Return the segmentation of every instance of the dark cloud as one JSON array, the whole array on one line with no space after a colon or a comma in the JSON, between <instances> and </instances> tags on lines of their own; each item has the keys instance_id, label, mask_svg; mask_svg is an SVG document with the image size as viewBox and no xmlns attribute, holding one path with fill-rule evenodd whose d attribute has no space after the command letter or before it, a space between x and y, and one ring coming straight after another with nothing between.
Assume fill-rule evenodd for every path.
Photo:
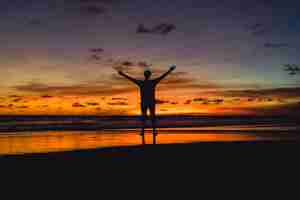
<instances>
[{"instance_id":1,"label":"dark cloud","mask_svg":"<svg viewBox=\"0 0 300 200\"><path fill-rule=\"evenodd\" d=\"M97 5L89 5L85 6L81 6L80 9L81 13L85 15L94 16L96 16L100 14L103 14L106 10L105 8Z\"/></svg>"},{"instance_id":2,"label":"dark cloud","mask_svg":"<svg viewBox=\"0 0 300 200\"><path fill-rule=\"evenodd\" d=\"M157 25L157 26L153 28L153 33L158 33L163 35L167 35L168 34L172 31L176 29L176 26L173 24L161 24Z\"/></svg>"},{"instance_id":3,"label":"dark cloud","mask_svg":"<svg viewBox=\"0 0 300 200\"><path fill-rule=\"evenodd\" d=\"M204 98L195 98L194 97L193 102L202 102L208 100Z\"/></svg>"},{"instance_id":4,"label":"dark cloud","mask_svg":"<svg viewBox=\"0 0 300 200\"><path fill-rule=\"evenodd\" d=\"M8 107L9 108L11 108L15 106L13 104L9 104Z\"/></svg>"},{"instance_id":5,"label":"dark cloud","mask_svg":"<svg viewBox=\"0 0 300 200\"><path fill-rule=\"evenodd\" d=\"M129 100L127 98L119 97L113 97L112 100L126 101Z\"/></svg>"},{"instance_id":6,"label":"dark cloud","mask_svg":"<svg viewBox=\"0 0 300 200\"><path fill-rule=\"evenodd\" d=\"M192 100L186 100L184 104L187 105L191 104L192 102Z\"/></svg>"},{"instance_id":7,"label":"dark cloud","mask_svg":"<svg viewBox=\"0 0 300 200\"><path fill-rule=\"evenodd\" d=\"M204 105L218 105L224 103L224 100L222 99L217 99L201 98L194 98L192 101L196 103L200 103Z\"/></svg>"},{"instance_id":8,"label":"dark cloud","mask_svg":"<svg viewBox=\"0 0 300 200\"><path fill-rule=\"evenodd\" d=\"M29 106L16 106L16 108L23 109L29 108Z\"/></svg>"},{"instance_id":9,"label":"dark cloud","mask_svg":"<svg viewBox=\"0 0 300 200\"><path fill-rule=\"evenodd\" d=\"M148 33L152 33L152 30L147 28L142 24L139 24L137 28L136 33L141 34Z\"/></svg>"},{"instance_id":10,"label":"dark cloud","mask_svg":"<svg viewBox=\"0 0 300 200\"><path fill-rule=\"evenodd\" d=\"M10 95L9 98L21 98L23 96L15 95Z\"/></svg>"},{"instance_id":11,"label":"dark cloud","mask_svg":"<svg viewBox=\"0 0 300 200\"><path fill-rule=\"evenodd\" d=\"M18 98L11 100L16 103L17 102L19 102L23 99L21 98Z\"/></svg>"},{"instance_id":12,"label":"dark cloud","mask_svg":"<svg viewBox=\"0 0 300 200\"><path fill-rule=\"evenodd\" d=\"M289 47L289 44L285 43L265 43L264 46L265 48L276 49L284 48Z\"/></svg>"},{"instance_id":13,"label":"dark cloud","mask_svg":"<svg viewBox=\"0 0 300 200\"><path fill-rule=\"evenodd\" d=\"M53 98L53 96L49 95L42 95L41 98Z\"/></svg>"},{"instance_id":14,"label":"dark cloud","mask_svg":"<svg viewBox=\"0 0 300 200\"><path fill-rule=\"evenodd\" d=\"M136 68L137 69L145 68L151 66L151 64L149 64L143 61L136 62L130 61L116 61L112 60L113 64L113 68L118 71L133 72L133 73L136 72Z\"/></svg>"},{"instance_id":15,"label":"dark cloud","mask_svg":"<svg viewBox=\"0 0 300 200\"><path fill-rule=\"evenodd\" d=\"M109 102L106 104L113 106L125 106L129 104L126 102L120 101L118 102Z\"/></svg>"},{"instance_id":16,"label":"dark cloud","mask_svg":"<svg viewBox=\"0 0 300 200\"><path fill-rule=\"evenodd\" d=\"M101 107L97 107L94 109L98 111L102 110Z\"/></svg>"},{"instance_id":17,"label":"dark cloud","mask_svg":"<svg viewBox=\"0 0 300 200\"><path fill-rule=\"evenodd\" d=\"M87 102L86 105L91 106L98 106L100 104L96 102Z\"/></svg>"},{"instance_id":18,"label":"dark cloud","mask_svg":"<svg viewBox=\"0 0 300 200\"><path fill-rule=\"evenodd\" d=\"M164 104L168 104L169 102L170 101L157 99L156 98L155 103L159 105Z\"/></svg>"},{"instance_id":19,"label":"dark cloud","mask_svg":"<svg viewBox=\"0 0 300 200\"><path fill-rule=\"evenodd\" d=\"M284 70L288 72L290 76L291 75L294 75L299 74L300 70L299 65L293 64L287 64L285 65L284 66Z\"/></svg>"},{"instance_id":20,"label":"dark cloud","mask_svg":"<svg viewBox=\"0 0 300 200\"><path fill-rule=\"evenodd\" d=\"M224 100L222 99L216 99L209 101L214 104L218 104L216 105L224 103Z\"/></svg>"},{"instance_id":21,"label":"dark cloud","mask_svg":"<svg viewBox=\"0 0 300 200\"><path fill-rule=\"evenodd\" d=\"M255 23L257 24L250 25L248 28L248 29L252 35L257 36L265 35L266 34L272 31L272 28L271 27L261 23Z\"/></svg>"},{"instance_id":22,"label":"dark cloud","mask_svg":"<svg viewBox=\"0 0 300 200\"><path fill-rule=\"evenodd\" d=\"M64 9L66 12L71 11L76 12L81 15L86 16L91 16L93 17L98 16L104 14L113 9L114 6L118 4L116 3L121 3L121 1L117 0L65 0L62 6L64 7Z\"/></svg>"},{"instance_id":23,"label":"dark cloud","mask_svg":"<svg viewBox=\"0 0 300 200\"><path fill-rule=\"evenodd\" d=\"M85 106L79 103L80 102L76 102L72 104L72 107L85 107Z\"/></svg>"},{"instance_id":24,"label":"dark cloud","mask_svg":"<svg viewBox=\"0 0 300 200\"><path fill-rule=\"evenodd\" d=\"M0 108L6 108L6 106L4 105L0 105Z\"/></svg>"},{"instance_id":25,"label":"dark cloud","mask_svg":"<svg viewBox=\"0 0 300 200\"><path fill-rule=\"evenodd\" d=\"M176 29L176 26L173 24L161 23L163 24L156 25L155 27L151 28L144 27L146 26L142 24L139 24L137 28L136 33L141 34L155 34L166 35L170 33L171 32Z\"/></svg>"},{"instance_id":26,"label":"dark cloud","mask_svg":"<svg viewBox=\"0 0 300 200\"><path fill-rule=\"evenodd\" d=\"M291 88L278 88L270 89L250 90L231 90L218 92L221 94L225 96L234 97L242 97L249 98L248 101L253 101L257 98L271 98L278 97L283 98L300 97L300 88L298 87L295 87Z\"/></svg>"},{"instance_id":27,"label":"dark cloud","mask_svg":"<svg viewBox=\"0 0 300 200\"><path fill-rule=\"evenodd\" d=\"M130 85L116 88L111 85L111 83L90 83L76 84L68 86L56 85L55 86L37 82L30 82L26 84L14 86L13 89L24 92L44 93L47 92L48 94L57 95L102 95L100 96L107 95L112 95L126 93L135 90L135 87L134 87Z\"/></svg>"}]
</instances>

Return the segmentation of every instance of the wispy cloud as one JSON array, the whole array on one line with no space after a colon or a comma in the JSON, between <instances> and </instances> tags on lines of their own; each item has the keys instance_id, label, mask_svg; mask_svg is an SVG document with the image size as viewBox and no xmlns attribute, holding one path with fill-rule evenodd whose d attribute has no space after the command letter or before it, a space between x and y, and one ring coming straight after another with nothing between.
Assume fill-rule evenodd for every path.
<instances>
[{"instance_id":1,"label":"wispy cloud","mask_svg":"<svg viewBox=\"0 0 300 200\"><path fill-rule=\"evenodd\" d=\"M121 86L115 87L112 85L108 83L88 83L76 84L67 86L63 85L49 85L44 83L34 82L30 82L26 84L14 86L13 89L14 89L20 92L26 92L42 94L43 93L47 93L53 95L104 95L102 96L120 94L129 92L134 90L135 88L129 85L130 86Z\"/></svg>"},{"instance_id":2,"label":"wispy cloud","mask_svg":"<svg viewBox=\"0 0 300 200\"><path fill-rule=\"evenodd\" d=\"M278 97L285 98L300 97L300 88L298 87L295 87L291 88L280 88L268 89L248 90L233 90L221 91L220 94L221 94L228 97L249 97L249 99L251 99L255 100L255 98L264 98Z\"/></svg>"},{"instance_id":3,"label":"wispy cloud","mask_svg":"<svg viewBox=\"0 0 300 200\"><path fill-rule=\"evenodd\" d=\"M261 36L272 32L272 27L270 25L266 25L261 23L257 23L252 25L251 25L247 27L248 31L254 36Z\"/></svg>"},{"instance_id":4,"label":"wispy cloud","mask_svg":"<svg viewBox=\"0 0 300 200\"><path fill-rule=\"evenodd\" d=\"M54 96L48 95L43 95L40 97L45 98L52 98Z\"/></svg>"},{"instance_id":5,"label":"wispy cloud","mask_svg":"<svg viewBox=\"0 0 300 200\"><path fill-rule=\"evenodd\" d=\"M265 48L274 49L286 48L289 47L289 44L285 43L265 43L264 46Z\"/></svg>"},{"instance_id":6,"label":"wispy cloud","mask_svg":"<svg viewBox=\"0 0 300 200\"><path fill-rule=\"evenodd\" d=\"M100 104L96 102L87 102L86 105L91 106L98 106Z\"/></svg>"},{"instance_id":7,"label":"wispy cloud","mask_svg":"<svg viewBox=\"0 0 300 200\"><path fill-rule=\"evenodd\" d=\"M118 101L120 102L109 102L106 104L113 106L127 106L128 104L129 103L122 101Z\"/></svg>"},{"instance_id":8,"label":"wispy cloud","mask_svg":"<svg viewBox=\"0 0 300 200\"><path fill-rule=\"evenodd\" d=\"M85 105L78 103L80 102L76 102L72 104L72 107L85 107Z\"/></svg>"}]
</instances>

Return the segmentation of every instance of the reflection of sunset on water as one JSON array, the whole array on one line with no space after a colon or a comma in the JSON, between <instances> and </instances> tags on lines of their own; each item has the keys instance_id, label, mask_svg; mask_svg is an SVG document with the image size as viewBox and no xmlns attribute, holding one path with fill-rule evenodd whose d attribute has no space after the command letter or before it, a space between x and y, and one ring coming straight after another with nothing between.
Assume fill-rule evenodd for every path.
<instances>
[{"instance_id":1,"label":"reflection of sunset on water","mask_svg":"<svg viewBox=\"0 0 300 200\"><path fill-rule=\"evenodd\" d=\"M56 152L65 151L111 147L134 146L143 144L138 131L134 130L123 131L119 131L85 132L81 131L73 132L43 132L31 134L27 133L21 134L22 133L7 135L0 135L0 155L13 154L36 153ZM226 133L209 131L198 132L194 130L181 130L179 129L174 132L167 130L160 130L160 134L156 137L156 144L171 144L182 143L205 142L240 142L247 141L274 140L275 138L271 135L268 137L263 137L252 133L234 133L234 131ZM151 144L153 139L151 134L147 133L145 137L146 144Z\"/></svg>"}]
</instances>

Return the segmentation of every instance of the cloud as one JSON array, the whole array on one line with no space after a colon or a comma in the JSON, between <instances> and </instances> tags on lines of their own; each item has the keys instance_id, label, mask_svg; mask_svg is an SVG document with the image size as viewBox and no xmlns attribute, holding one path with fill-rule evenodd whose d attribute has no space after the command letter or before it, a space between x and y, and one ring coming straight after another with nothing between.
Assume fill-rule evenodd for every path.
<instances>
[{"instance_id":1,"label":"cloud","mask_svg":"<svg viewBox=\"0 0 300 200\"><path fill-rule=\"evenodd\" d=\"M16 103L17 102L19 102L23 99L21 98L18 98L11 100Z\"/></svg>"},{"instance_id":2,"label":"cloud","mask_svg":"<svg viewBox=\"0 0 300 200\"><path fill-rule=\"evenodd\" d=\"M125 61L121 62L121 65L126 67L130 67L134 66L134 63L130 61Z\"/></svg>"},{"instance_id":3,"label":"cloud","mask_svg":"<svg viewBox=\"0 0 300 200\"><path fill-rule=\"evenodd\" d=\"M192 102L192 100L186 100L184 104L187 105L191 104Z\"/></svg>"},{"instance_id":4,"label":"cloud","mask_svg":"<svg viewBox=\"0 0 300 200\"><path fill-rule=\"evenodd\" d=\"M265 48L276 49L284 48L289 47L289 44L285 43L265 43L264 46Z\"/></svg>"},{"instance_id":5,"label":"cloud","mask_svg":"<svg viewBox=\"0 0 300 200\"><path fill-rule=\"evenodd\" d=\"M160 90L165 91L163 90L177 89L175 90L186 89L206 90L217 89L224 89L224 87L217 84L206 81L199 82L198 80L191 76L186 72L182 72L178 71L180 72L174 72L172 73L160 82L158 86ZM121 84L128 84L128 81L117 74L112 74L110 78L113 82ZM143 80L144 78L141 74L136 71L130 70L130 72L126 72L128 75L133 77L134 78ZM163 73L166 71L158 70L150 70L154 73L153 74L151 79L154 79L158 77Z\"/></svg>"},{"instance_id":6,"label":"cloud","mask_svg":"<svg viewBox=\"0 0 300 200\"><path fill-rule=\"evenodd\" d=\"M293 64L288 64L284 65L284 70L288 72L290 76L291 74L292 76L298 74L300 71L299 65Z\"/></svg>"},{"instance_id":7,"label":"cloud","mask_svg":"<svg viewBox=\"0 0 300 200\"><path fill-rule=\"evenodd\" d=\"M72 104L72 107L85 107L85 106L79 103L80 102L76 102Z\"/></svg>"},{"instance_id":8,"label":"cloud","mask_svg":"<svg viewBox=\"0 0 300 200\"><path fill-rule=\"evenodd\" d=\"M136 88L131 85L121 86L116 87L110 83L93 83L95 82L88 83L76 84L67 86L65 85L50 85L42 83L36 82L29 82L29 83L22 85L17 85L12 88L14 89L21 92L40 93L38 94L45 93L45 92L52 95L100 95L102 96L120 94L130 92L136 90L134 89Z\"/></svg>"},{"instance_id":9,"label":"cloud","mask_svg":"<svg viewBox=\"0 0 300 200\"><path fill-rule=\"evenodd\" d=\"M128 61L115 61L114 63L115 67L113 68L118 69L122 69L120 70L128 72L132 73L135 73L141 69L143 70L145 68L151 66L151 65L145 62L141 61L132 61L126 60Z\"/></svg>"},{"instance_id":10,"label":"cloud","mask_svg":"<svg viewBox=\"0 0 300 200\"><path fill-rule=\"evenodd\" d=\"M97 107L94 109L98 111L102 110L101 107Z\"/></svg>"},{"instance_id":11,"label":"cloud","mask_svg":"<svg viewBox=\"0 0 300 200\"><path fill-rule=\"evenodd\" d=\"M81 13L85 15L94 16L96 16L100 14L102 14L107 10L104 7L95 5L90 5L86 6L81 6L80 9Z\"/></svg>"},{"instance_id":12,"label":"cloud","mask_svg":"<svg viewBox=\"0 0 300 200\"><path fill-rule=\"evenodd\" d=\"M291 88L276 88L270 89L250 90L235 90L221 91L220 94L231 97L244 97L249 98L248 101L253 101L257 98L274 98L276 97L285 98L300 97L300 87L295 87Z\"/></svg>"},{"instance_id":13,"label":"cloud","mask_svg":"<svg viewBox=\"0 0 300 200\"><path fill-rule=\"evenodd\" d=\"M141 34L155 34L166 35L170 33L171 32L176 29L176 26L174 24L162 23L157 25L152 28L148 28L144 26L146 25L140 24L139 24L136 30L136 33Z\"/></svg>"},{"instance_id":14,"label":"cloud","mask_svg":"<svg viewBox=\"0 0 300 200\"><path fill-rule=\"evenodd\" d=\"M52 98L54 96L48 95L42 95L41 98Z\"/></svg>"},{"instance_id":15,"label":"cloud","mask_svg":"<svg viewBox=\"0 0 300 200\"><path fill-rule=\"evenodd\" d=\"M224 103L224 100L222 99L218 99L220 98L216 99L202 98L194 98L192 101L196 103L200 103L204 105L218 105Z\"/></svg>"},{"instance_id":16,"label":"cloud","mask_svg":"<svg viewBox=\"0 0 300 200\"><path fill-rule=\"evenodd\" d=\"M9 98L21 98L23 96L15 95L10 95Z\"/></svg>"},{"instance_id":17,"label":"cloud","mask_svg":"<svg viewBox=\"0 0 300 200\"><path fill-rule=\"evenodd\" d=\"M254 107L248 108L243 108L243 111L246 111L257 115L276 116L280 115L283 116L299 116L300 112L300 104L296 102L292 103L291 103L280 105L269 107L260 107L252 108Z\"/></svg>"},{"instance_id":18,"label":"cloud","mask_svg":"<svg viewBox=\"0 0 300 200\"><path fill-rule=\"evenodd\" d=\"M120 101L118 102L109 102L106 104L113 106L125 106L129 104L126 102Z\"/></svg>"},{"instance_id":19,"label":"cloud","mask_svg":"<svg viewBox=\"0 0 300 200\"><path fill-rule=\"evenodd\" d=\"M202 102L208 99L202 98L195 98L194 97L193 102Z\"/></svg>"},{"instance_id":20,"label":"cloud","mask_svg":"<svg viewBox=\"0 0 300 200\"><path fill-rule=\"evenodd\" d=\"M91 48L88 50L92 53L96 53L96 54L104 52L104 49L102 48Z\"/></svg>"},{"instance_id":21,"label":"cloud","mask_svg":"<svg viewBox=\"0 0 300 200\"><path fill-rule=\"evenodd\" d=\"M91 106L98 106L100 104L96 102L87 102L86 105Z\"/></svg>"},{"instance_id":22,"label":"cloud","mask_svg":"<svg viewBox=\"0 0 300 200\"><path fill-rule=\"evenodd\" d=\"M28 106L16 106L16 108L22 109L26 109L30 107Z\"/></svg>"},{"instance_id":23,"label":"cloud","mask_svg":"<svg viewBox=\"0 0 300 200\"><path fill-rule=\"evenodd\" d=\"M97 61L101 60L101 57L99 55L95 54L94 54L90 56L91 60Z\"/></svg>"},{"instance_id":24,"label":"cloud","mask_svg":"<svg viewBox=\"0 0 300 200\"><path fill-rule=\"evenodd\" d=\"M0 108L6 108L6 106L4 105L0 105Z\"/></svg>"},{"instance_id":25,"label":"cloud","mask_svg":"<svg viewBox=\"0 0 300 200\"><path fill-rule=\"evenodd\" d=\"M112 9L116 4L122 2L118 0L65 0L62 5L64 8L65 12L70 11L70 10L81 15L86 16L92 16L92 17L101 15Z\"/></svg>"},{"instance_id":26,"label":"cloud","mask_svg":"<svg viewBox=\"0 0 300 200\"><path fill-rule=\"evenodd\" d=\"M252 35L257 36L265 35L266 34L270 32L271 32L271 27L269 26L267 26L261 23L255 23L257 24L250 25L248 28L248 29Z\"/></svg>"},{"instance_id":27,"label":"cloud","mask_svg":"<svg viewBox=\"0 0 300 200\"><path fill-rule=\"evenodd\" d=\"M113 97L112 100L116 100L125 101L129 100L127 98L119 97Z\"/></svg>"},{"instance_id":28,"label":"cloud","mask_svg":"<svg viewBox=\"0 0 300 200\"><path fill-rule=\"evenodd\" d=\"M158 33L163 35L167 35L168 34L172 31L176 29L176 26L173 24L161 24L157 25L157 26L153 28L153 33Z\"/></svg>"},{"instance_id":29,"label":"cloud","mask_svg":"<svg viewBox=\"0 0 300 200\"><path fill-rule=\"evenodd\" d=\"M170 101L157 99L156 98L155 103L159 105L164 104L168 104L169 102Z\"/></svg>"},{"instance_id":30,"label":"cloud","mask_svg":"<svg viewBox=\"0 0 300 200\"><path fill-rule=\"evenodd\" d=\"M150 66L152 65L144 61L141 61L136 64L139 66L145 68Z\"/></svg>"}]
</instances>

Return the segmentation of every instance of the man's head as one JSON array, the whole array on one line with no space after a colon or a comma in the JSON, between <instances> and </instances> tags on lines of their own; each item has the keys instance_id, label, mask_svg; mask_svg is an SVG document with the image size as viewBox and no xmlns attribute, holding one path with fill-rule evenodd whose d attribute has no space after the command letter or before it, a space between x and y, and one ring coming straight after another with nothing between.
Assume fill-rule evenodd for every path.
<instances>
[{"instance_id":1,"label":"man's head","mask_svg":"<svg viewBox=\"0 0 300 200\"><path fill-rule=\"evenodd\" d=\"M144 72L145 80L148 80L150 78L151 74L152 74L150 70L145 70Z\"/></svg>"}]
</instances>

